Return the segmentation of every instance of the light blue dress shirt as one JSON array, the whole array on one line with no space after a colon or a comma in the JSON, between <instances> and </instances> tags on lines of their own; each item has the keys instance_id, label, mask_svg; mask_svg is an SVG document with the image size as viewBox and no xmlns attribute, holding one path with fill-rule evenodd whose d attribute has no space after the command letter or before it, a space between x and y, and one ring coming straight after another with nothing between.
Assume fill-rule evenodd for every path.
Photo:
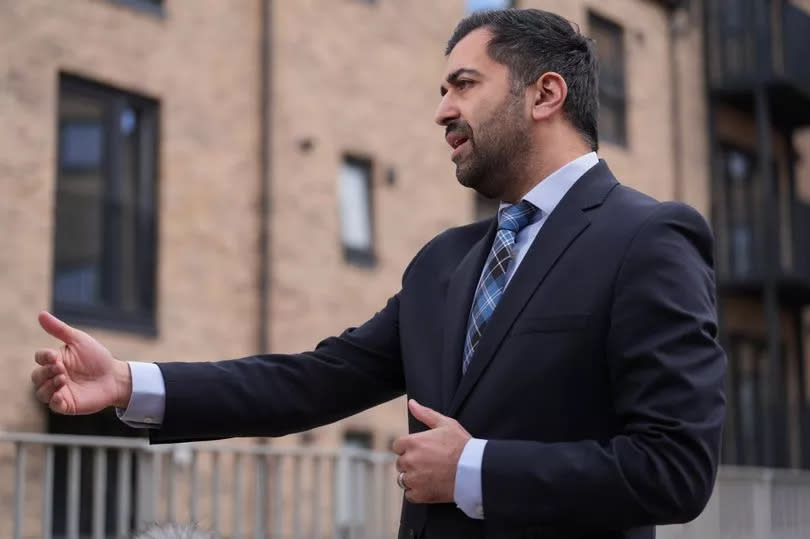
<instances>
[{"instance_id":1,"label":"light blue dress shirt","mask_svg":"<svg viewBox=\"0 0 810 539\"><path fill-rule=\"evenodd\" d=\"M511 261L507 270L506 279L507 287L519 265L548 217L568 191L583 174L598 163L598 157L593 151L570 162L545 178L523 197L539 209L531 223L518 232ZM457 505L467 516L477 519L484 519L481 477L482 463L486 440L472 438L464 447L458 463L454 488L454 500ZM499 208L499 212L511 204L502 203ZM483 278L483 270L479 280Z\"/></svg>"},{"instance_id":2,"label":"light blue dress shirt","mask_svg":"<svg viewBox=\"0 0 810 539\"><path fill-rule=\"evenodd\" d=\"M543 179L524 197L539 209L533 221L518 233L512 260L507 272L507 286L544 223L566 193L585 172L598 163L597 154L590 152L572 161ZM159 367L154 363L129 362L132 378L132 394L126 410L117 410L119 418L128 425L139 428L158 428L162 423L165 407L165 383ZM454 500L458 507L471 518L484 519L481 479L482 463L486 440L472 439L465 445L458 464L454 489ZM499 212L510 204L502 203Z\"/></svg>"}]
</instances>

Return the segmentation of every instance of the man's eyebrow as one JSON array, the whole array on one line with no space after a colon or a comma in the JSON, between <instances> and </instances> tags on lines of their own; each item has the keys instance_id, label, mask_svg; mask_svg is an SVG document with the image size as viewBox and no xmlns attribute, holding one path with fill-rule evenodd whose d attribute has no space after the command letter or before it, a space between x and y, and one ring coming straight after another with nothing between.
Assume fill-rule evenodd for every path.
<instances>
[{"instance_id":1,"label":"man's eyebrow","mask_svg":"<svg viewBox=\"0 0 810 539\"><path fill-rule=\"evenodd\" d=\"M483 75L480 72L473 68L459 68L447 76L447 83L452 86L456 85L459 78L464 75L471 75L479 77ZM446 93L446 88L443 84L440 88L440 92L442 96Z\"/></svg>"}]
</instances>

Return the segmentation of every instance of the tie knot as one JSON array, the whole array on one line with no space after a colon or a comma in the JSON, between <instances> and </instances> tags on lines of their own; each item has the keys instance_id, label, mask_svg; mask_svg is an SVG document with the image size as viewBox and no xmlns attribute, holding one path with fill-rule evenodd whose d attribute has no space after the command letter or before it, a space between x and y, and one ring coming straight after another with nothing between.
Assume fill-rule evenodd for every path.
<instances>
[{"instance_id":1,"label":"tie knot","mask_svg":"<svg viewBox=\"0 0 810 539\"><path fill-rule=\"evenodd\" d=\"M528 201L522 200L521 202L510 206L505 209L500 213L499 218L498 228L517 233L529 223L537 210L537 207Z\"/></svg>"}]
</instances>

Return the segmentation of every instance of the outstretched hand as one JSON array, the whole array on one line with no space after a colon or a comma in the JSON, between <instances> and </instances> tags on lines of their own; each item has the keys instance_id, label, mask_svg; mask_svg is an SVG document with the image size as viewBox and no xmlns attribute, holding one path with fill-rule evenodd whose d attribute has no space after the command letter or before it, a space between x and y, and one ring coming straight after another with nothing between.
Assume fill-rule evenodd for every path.
<instances>
[{"instance_id":1,"label":"outstretched hand","mask_svg":"<svg viewBox=\"0 0 810 539\"><path fill-rule=\"evenodd\" d=\"M409 409L414 417L427 426L430 430L402 437L395 441L393 449L399 456L396 462L397 471L404 472L403 482L406 489L405 496L408 501L415 503L451 503L454 499L455 477L459 459L466 444L472 437L456 420L424 406L411 399L408 403Z\"/></svg>"},{"instance_id":2,"label":"outstretched hand","mask_svg":"<svg viewBox=\"0 0 810 539\"><path fill-rule=\"evenodd\" d=\"M47 312L41 312L38 319L43 329L62 343L60 348L40 349L34 354L37 365L31 376L38 400L49 405L51 410L60 414L79 415L95 413L110 406L127 407L131 392L131 379L128 365L124 362L116 360L102 344L86 333L71 327Z\"/></svg>"}]
</instances>

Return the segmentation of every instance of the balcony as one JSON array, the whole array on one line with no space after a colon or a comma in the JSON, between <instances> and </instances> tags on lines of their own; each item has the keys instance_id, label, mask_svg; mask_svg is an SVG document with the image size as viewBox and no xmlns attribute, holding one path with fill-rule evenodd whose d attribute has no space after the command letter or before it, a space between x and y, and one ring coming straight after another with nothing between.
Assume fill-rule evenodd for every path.
<instances>
[{"instance_id":1,"label":"balcony","mask_svg":"<svg viewBox=\"0 0 810 539\"><path fill-rule=\"evenodd\" d=\"M810 281L810 204L804 203L796 203L794 206L794 249L793 253L794 257L794 274L807 285Z\"/></svg>"},{"instance_id":2,"label":"balcony","mask_svg":"<svg viewBox=\"0 0 810 539\"><path fill-rule=\"evenodd\" d=\"M714 193L712 215L716 238L718 283L722 292L738 295L760 296L768 276L774 277L782 305L810 305L810 204L797 199L789 178L780 175L774 161L770 181L772 187L766 207L763 198L762 174L756 153L728 144L720 144L717 149L713 163ZM767 232L764 220L766 208L774 221L772 232Z\"/></svg>"},{"instance_id":3,"label":"balcony","mask_svg":"<svg viewBox=\"0 0 810 539\"><path fill-rule=\"evenodd\" d=\"M144 439L11 433L0 431L0 497L11 502L0 507L0 537L65 539L131 537L131 531L151 522L194 522L227 538L367 539L395 536L402 493L396 486L393 454L345 449L341 451L257 445L251 441L150 446ZM810 537L810 472L730 467L721 468L711 501L700 518L686 525L658 527L658 537L665 539L773 539Z\"/></svg>"},{"instance_id":4,"label":"balcony","mask_svg":"<svg viewBox=\"0 0 810 539\"><path fill-rule=\"evenodd\" d=\"M396 536L402 492L395 483L394 454L349 448L335 449L291 447L258 444L253 440L151 446L146 439L0 432L0 500L0 537L8 539L125 539L155 523L192 523L223 538L358 539Z\"/></svg>"},{"instance_id":5,"label":"balcony","mask_svg":"<svg viewBox=\"0 0 810 539\"><path fill-rule=\"evenodd\" d=\"M742 220L716 227L719 256L717 263L719 285L722 291L728 293L756 296L761 294L766 278L766 264L769 258L761 253L761 229L758 225L758 212L754 208ZM780 229L776 238L779 263L774 274L781 303L785 305L803 305L810 304L810 204L794 202L788 206L790 212L779 219Z\"/></svg>"},{"instance_id":6,"label":"balcony","mask_svg":"<svg viewBox=\"0 0 810 539\"><path fill-rule=\"evenodd\" d=\"M789 128L810 124L810 63L807 58L807 52L810 48L810 14L786 0L707 0L705 33L710 88L714 96L745 111L753 111L753 91L761 80L767 90L774 124Z\"/></svg>"}]
</instances>

